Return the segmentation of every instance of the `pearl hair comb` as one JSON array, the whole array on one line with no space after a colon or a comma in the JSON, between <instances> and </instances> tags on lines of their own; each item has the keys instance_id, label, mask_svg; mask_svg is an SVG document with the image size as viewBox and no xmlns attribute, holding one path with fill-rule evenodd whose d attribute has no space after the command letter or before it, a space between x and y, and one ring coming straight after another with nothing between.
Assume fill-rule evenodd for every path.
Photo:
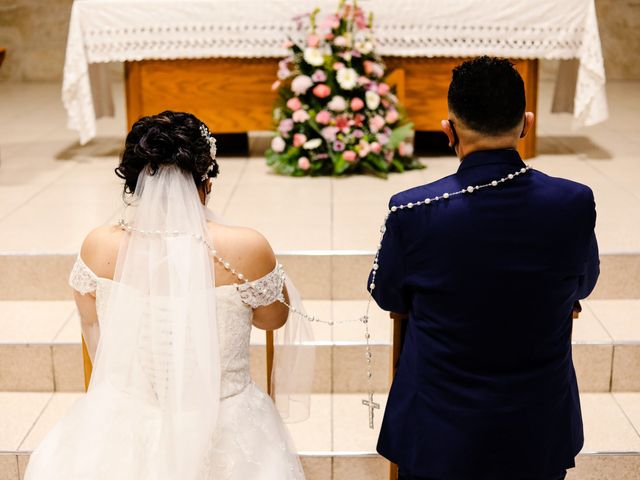
<instances>
[{"instance_id":1,"label":"pearl hair comb","mask_svg":"<svg viewBox=\"0 0 640 480\"><path fill-rule=\"evenodd\" d=\"M216 141L215 137L211 134L206 125L203 122L200 126L200 132L202 137L208 141L210 148L210 153L211 157L215 162L217 152ZM214 170L214 163L209 165L209 166L205 174L201 178L203 182L209 177L209 173Z\"/></svg>"}]
</instances>

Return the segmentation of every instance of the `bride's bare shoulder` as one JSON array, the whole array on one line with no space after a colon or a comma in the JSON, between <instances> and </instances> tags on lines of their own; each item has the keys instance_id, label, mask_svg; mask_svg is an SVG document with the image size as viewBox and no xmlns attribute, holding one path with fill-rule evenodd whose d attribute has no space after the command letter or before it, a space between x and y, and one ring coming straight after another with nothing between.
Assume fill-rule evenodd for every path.
<instances>
[{"instance_id":1,"label":"bride's bare shoulder","mask_svg":"<svg viewBox=\"0 0 640 480\"><path fill-rule=\"evenodd\" d=\"M99 277L112 278L117 258L119 246L124 233L117 225L105 225L96 228L89 233L84 240L81 248L80 255L85 264Z\"/></svg>"},{"instance_id":2,"label":"bride's bare shoulder","mask_svg":"<svg viewBox=\"0 0 640 480\"><path fill-rule=\"evenodd\" d=\"M246 227L209 224L209 228L219 255L250 279L260 278L272 271L276 263L276 259L272 248L265 236L256 230Z\"/></svg>"}]
</instances>

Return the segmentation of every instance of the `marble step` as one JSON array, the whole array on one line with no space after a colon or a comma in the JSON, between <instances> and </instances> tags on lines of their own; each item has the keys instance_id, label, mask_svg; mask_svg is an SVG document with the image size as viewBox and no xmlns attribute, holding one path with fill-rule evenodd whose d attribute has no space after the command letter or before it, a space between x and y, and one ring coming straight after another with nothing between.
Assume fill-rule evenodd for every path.
<instances>
[{"instance_id":1,"label":"marble step","mask_svg":"<svg viewBox=\"0 0 640 480\"><path fill-rule=\"evenodd\" d=\"M305 299L335 299L346 300L367 298L366 280L372 264L373 253L364 251L338 250L310 250L278 252L279 259ZM33 254L7 253L0 256L0 300L67 300L72 298L72 293L67 284L67 279L75 258L75 254ZM640 298L640 253L628 254L601 254L601 275L597 286L592 295L593 299L621 299ZM372 234L372 243L376 235L375 230Z\"/></svg>"},{"instance_id":2,"label":"marble step","mask_svg":"<svg viewBox=\"0 0 640 480\"><path fill-rule=\"evenodd\" d=\"M388 462L374 452L381 416L377 417L376 430L368 430L367 413L360 403L363 393L349 394L315 394L312 398L310 418L303 422L289 425L294 442L301 456L308 480L388 480ZM626 480L637 479L640 463L640 393L583 393L581 397L585 429L585 446L577 460L577 467L567 477L572 480ZM81 394L72 393L0 392L0 480L18 480L22 478L30 454L45 435ZM380 394L378 398L384 409L386 399Z\"/></svg>"},{"instance_id":3,"label":"marble step","mask_svg":"<svg viewBox=\"0 0 640 480\"><path fill-rule=\"evenodd\" d=\"M73 301L0 301L0 391L80 392L84 389L79 322ZM573 337L575 363L581 390L585 392L640 392L640 300L587 300L580 318L575 321ZM351 393L365 390L363 326L358 321L332 326L313 323L317 354L314 391L318 393ZM391 324L386 313L372 305L371 333L374 364L374 389L379 392L387 392L390 378ZM307 310L322 319L338 321L357 318L362 315L367 301L361 300L310 300L305 303ZM252 375L261 386L265 385L265 332L254 329L252 336L251 358Z\"/></svg>"}]
</instances>

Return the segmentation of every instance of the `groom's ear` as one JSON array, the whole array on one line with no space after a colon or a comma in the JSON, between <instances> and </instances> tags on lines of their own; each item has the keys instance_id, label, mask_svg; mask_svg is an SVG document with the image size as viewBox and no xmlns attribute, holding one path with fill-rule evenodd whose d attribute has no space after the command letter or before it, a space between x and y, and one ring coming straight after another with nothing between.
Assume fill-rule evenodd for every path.
<instances>
[{"instance_id":1,"label":"groom's ear","mask_svg":"<svg viewBox=\"0 0 640 480\"><path fill-rule=\"evenodd\" d=\"M533 112L525 112L524 122L523 129L521 133L520 138L524 138L530 130L533 125L535 120L535 116Z\"/></svg>"},{"instance_id":2,"label":"groom's ear","mask_svg":"<svg viewBox=\"0 0 640 480\"><path fill-rule=\"evenodd\" d=\"M451 127L451 124L449 120L442 120L441 123L441 127L443 132L447 135L449 142L449 147L452 147L456 142L454 133Z\"/></svg>"}]
</instances>

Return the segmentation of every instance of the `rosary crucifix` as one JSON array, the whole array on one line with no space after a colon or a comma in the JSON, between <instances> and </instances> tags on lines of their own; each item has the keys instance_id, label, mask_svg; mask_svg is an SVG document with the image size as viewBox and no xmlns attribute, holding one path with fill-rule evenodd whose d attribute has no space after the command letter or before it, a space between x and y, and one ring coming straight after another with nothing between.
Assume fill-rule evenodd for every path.
<instances>
[{"instance_id":1,"label":"rosary crucifix","mask_svg":"<svg viewBox=\"0 0 640 480\"><path fill-rule=\"evenodd\" d=\"M374 427L374 410L376 409L380 409L380 405L373 400L373 393L371 392L369 393L369 397L368 399L364 399L362 400L362 404L368 407L369 411L369 428L373 429Z\"/></svg>"}]
</instances>

